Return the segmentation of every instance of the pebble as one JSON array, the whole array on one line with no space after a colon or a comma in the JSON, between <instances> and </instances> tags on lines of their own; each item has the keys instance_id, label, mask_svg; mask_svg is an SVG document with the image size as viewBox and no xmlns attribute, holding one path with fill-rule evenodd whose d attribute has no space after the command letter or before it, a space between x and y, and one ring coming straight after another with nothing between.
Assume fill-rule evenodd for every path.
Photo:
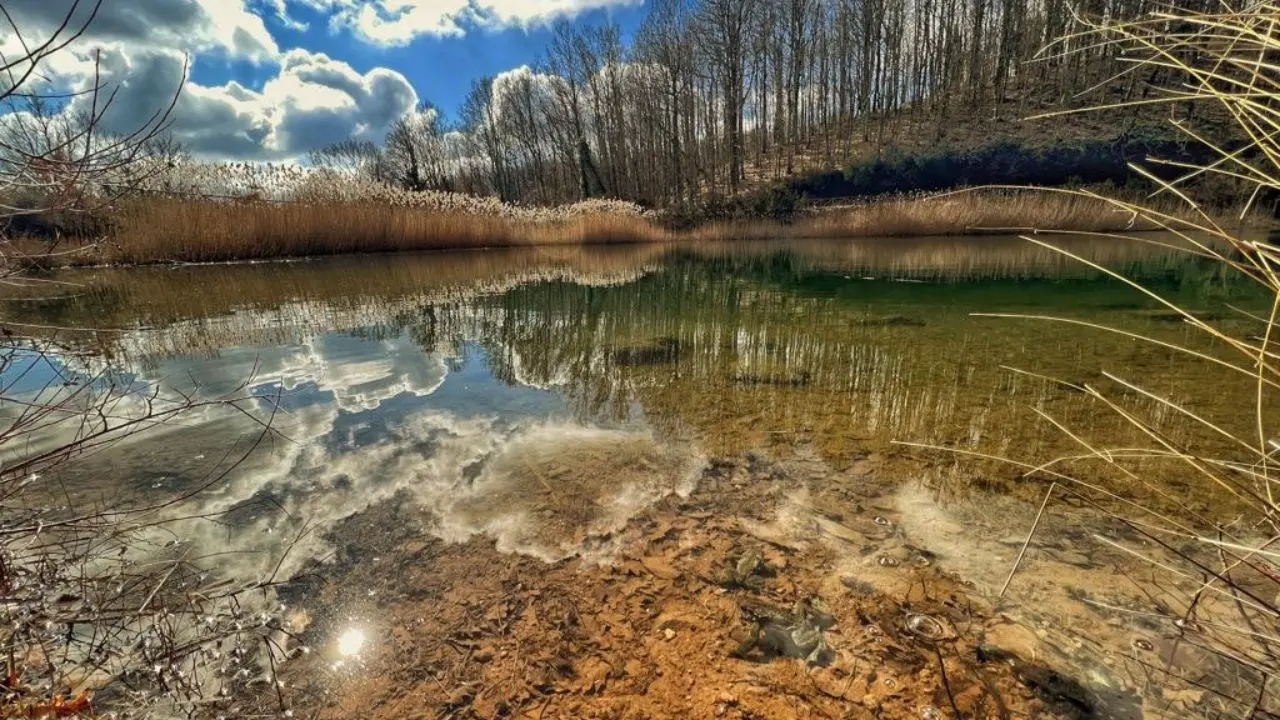
<instances>
[{"instance_id":1,"label":"pebble","mask_svg":"<svg viewBox=\"0 0 1280 720\"><path fill-rule=\"evenodd\" d=\"M670 628L666 628L663 632L665 639L669 641L674 639L677 635L676 631Z\"/></svg>"}]
</instances>

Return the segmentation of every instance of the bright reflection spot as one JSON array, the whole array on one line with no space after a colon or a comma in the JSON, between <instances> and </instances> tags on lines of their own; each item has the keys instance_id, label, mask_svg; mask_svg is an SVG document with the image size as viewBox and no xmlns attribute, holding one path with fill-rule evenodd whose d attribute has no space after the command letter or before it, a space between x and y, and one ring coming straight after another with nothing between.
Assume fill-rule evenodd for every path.
<instances>
[{"instance_id":1,"label":"bright reflection spot","mask_svg":"<svg viewBox=\"0 0 1280 720\"><path fill-rule=\"evenodd\" d=\"M353 628L343 633L338 641L338 650L340 655L344 657L350 657L358 654L362 648L365 641L365 637L363 631Z\"/></svg>"}]
</instances>

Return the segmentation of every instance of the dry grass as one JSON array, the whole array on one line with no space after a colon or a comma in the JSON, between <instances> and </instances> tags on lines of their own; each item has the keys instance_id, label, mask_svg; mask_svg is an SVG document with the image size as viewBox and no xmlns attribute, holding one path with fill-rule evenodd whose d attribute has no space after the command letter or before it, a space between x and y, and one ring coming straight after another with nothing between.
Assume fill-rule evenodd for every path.
<instances>
[{"instance_id":1,"label":"dry grass","mask_svg":"<svg viewBox=\"0 0 1280 720\"><path fill-rule=\"evenodd\" d=\"M1129 536L1095 537L1100 545L1140 561L1145 576L1130 578L1152 602L1147 606L1126 609L1171 642L1146 669L1151 691L1164 698L1190 686L1202 698L1197 710L1207 717L1274 717L1280 710L1280 698L1274 680L1280 673L1280 554L1275 548L1280 539L1280 439L1276 430L1280 368L1277 332L1280 328L1280 244L1244 237L1237 228L1209 215L1197 201L1195 180L1207 176L1239 182L1246 209L1280 187L1280 68L1268 60L1280 47L1280 2L1259 0L1233 10L1226 2L1210 11L1163 8L1131 22L1083 21L1083 30L1045 53L1050 56L1075 46L1113 46L1139 74L1158 70L1173 73L1180 82L1142 102L1148 104L1207 104L1232 118L1248 145L1231 149L1209 128L1186 121L1172 121L1186 136L1216 149L1220 157L1203 167L1165 161L1185 174L1167 183L1149 175L1160 187L1159 196L1183 203L1180 213L1149 202L1109 201L1116 208L1181 238L1186 251L1256 286L1270 308L1224 307L1220 318L1193 312L1171 296L1036 237L1027 240L1113 276L1184 322L1189 340L1173 343L1070 317L998 315L1084 327L1176 353L1185 364L1202 364L1215 373L1214 390L1248 399L1226 414L1160 394L1153 377L1139 367L1101 368L1095 382L1052 381L1094 402L1100 417L1119 419L1139 435L1137 444L1101 430L1101 422L1073 423L1039 406L1030 410L1077 446L1068 454L1056 457L1008 457L1004 448L989 454L936 447L938 451L1006 462L1022 471L1023 481L1039 483L1049 513L1060 512L1063 500L1112 518ZM1171 480L1179 471L1192 473L1215 507L1240 508L1229 523L1216 520L1210 507L1168 502L1179 489ZM1189 439L1175 440L1166 429L1173 421L1189 429ZM1200 351L1190 339L1210 342L1215 352ZM1028 544L1036 538L1036 523L1028 522ZM1212 661L1194 655L1196 650L1212 654Z\"/></svg>"},{"instance_id":2,"label":"dry grass","mask_svg":"<svg viewBox=\"0 0 1280 720\"><path fill-rule=\"evenodd\" d=\"M898 237L944 235L963 235L1033 230L1084 232L1112 232L1124 230L1157 230L1157 226L1130 212L1121 210L1098 198L1072 193L1046 192L1009 188L964 191L923 198L890 200L870 203L814 218L809 222L809 234L816 237Z\"/></svg>"},{"instance_id":3,"label":"dry grass","mask_svg":"<svg viewBox=\"0 0 1280 720\"><path fill-rule=\"evenodd\" d=\"M608 213L578 216L553 221L383 205L370 202L284 203L226 203L198 200L148 200L136 202L121 213L111 247L103 249L108 260L136 263L173 261L196 262L304 257L326 255L498 247L660 241L664 235L655 224L636 214Z\"/></svg>"},{"instance_id":4,"label":"dry grass","mask_svg":"<svg viewBox=\"0 0 1280 720\"><path fill-rule=\"evenodd\" d=\"M17 250L67 264L237 261L347 254L531 246L807 238L846 238L957 235L1036 228L1090 232L1156 229L1099 198L1066 193L1047 194L1012 188L974 190L935 196L899 197L817 208L784 219L754 218L696 224L692 229L675 230L674 218L622 200L590 200L560 207L531 207L502 202L496 198L433 191L410 192L354 174L292 166L181 162L146 176L146 184L83 224L51 223L32 236L73 238L52 249L33 239L17 243ZM76 238L87 231L99 236Z\"/></svg>"},{"instance_id":5,"label":"dry grass","mask_svg":"<svg viewBox=\"0 0 1280 720\"><path fill-rule=\"evenodd\" d=\"M899 198L810 211L789 222L766 220L713 223L686 230L669 229L661 216L621 203L602 203L551 210L476 208L415 207L370 201L273 202L233 202L163 198L136 200L120 209L109 243L63 256L70 264L98 263L211 262L306 257L348 254L530 246L548 246L808 238L851 238L978 234L1036 227L1089 232L1155 229L1152 225L1097 199L1077 195L988 190L958 193L928 198Z\"/></svg>"}]
</instances>

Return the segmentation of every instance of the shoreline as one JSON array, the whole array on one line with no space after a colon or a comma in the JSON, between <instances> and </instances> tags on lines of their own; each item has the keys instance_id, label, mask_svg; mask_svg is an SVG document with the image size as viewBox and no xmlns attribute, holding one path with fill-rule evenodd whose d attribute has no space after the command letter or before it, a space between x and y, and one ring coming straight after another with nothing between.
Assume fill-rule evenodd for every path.
<instances>
[{"instance_id":1,"label":"shoreline","mask_svg":"<svg viewBox=\"0 0 1280 720\"><path fill-rule=\"evenodd\" d=\"M669 217L654 213L592 213L547 220L484 214L459 214L358 202L233 204L204 201L155 201L128 205L110 219L114 228L100 241L66 240L51 243L32 236L12 241L17 253L39 267L133 267L292 262L329 257L541 248L786 240L843 240L936 237L984 237L1027 234L1116 233L1157 232L1162 228L1132 223L1132 217L1096 198L1053 192L1014 192L1002 191L891 199L806 211L790 218L706 220L685 229L671 227Z\"/></svg>"},{"instance_id":2,"label":"shoreline","mask_svg":"<svg viewBox=\"0 0 1280 720\"><path fill-rule=\"evenodd\" d=\"M815 716L904 719L940 716L944 708L958 717L1072 716L1074 711L1127 717L1139 713L1153 698L1120 688L1118 671L1090 677L1090 669L1113 667L1133 638L1109 627L1087 648L1071 648L1069 628L1040 637L1031 630L1046 612L1075 611L1063 594L1046 597L1035 581L1049 573L1088 573L1056 557L1025 571L1014 591L1018 606L1002 606L990 584L1004 566L977 578L956 571L965 561L945 553L908 513L917 509L894 484L883 456L860 460L860 499L852 502L843 493L855 476L836 472L802 452L792 455L713 458L691 492L667 494L609 533L593 534L567 520L546 526L559 537L609 555L609 561L579 551L554 561L507 549L486 535L448 543L431 532L439 520L403 493L346 517L327 536L349 541L320 574L313 562L281 586L281 597L294 611L294 643L314 649L281 669L292 707L323 717L400 718L421 711L469 711L480 717L537 715L549 717L800 717L795 702ZM755 642L755 633L784 617L818 639L816 648ZM333 639L355 627L366 647L352 672ZM1075 619L1102 622L1103 612L1084 610ZM477 560L491 569L480 579L470 573ZM276 696L263 692L257 707L271 708ZM1180 700L1179 710L1192 711L1198 703ZM758 608L767 619L751 627ZM805 481L826 476L829 487ZM410 647L413 667L401 665Z\"/></svg>"},{"instance_id":3,"label":"shoreline","mask_svg":"<svg viewBox=\"0 0 1280 720\"><path fill-rule=\"evenodd\" d=\"M787 236L783 235L750 237L738 239L684 239L591 241L578 243L504 244L395 250L375 250L293 256L197 261L158 259L133 262L103 262L73 263L47 266L49 271L72 270L181 269L186 268L286 265L365 258L413 257L563 249L597 249L665 246L674 248L730 244L754 245L782 241L832 243L863 241L911 241L935 239L986 239L1018 237L1028 235L1061 237L1072 236L1081 231L1061 230L979 229L964 233L877 236L873 235L816 237L804 235ZM1133 237L1164 234L1160 229L1144 229L1127 233Z\"/></svg>"}]
</instances>

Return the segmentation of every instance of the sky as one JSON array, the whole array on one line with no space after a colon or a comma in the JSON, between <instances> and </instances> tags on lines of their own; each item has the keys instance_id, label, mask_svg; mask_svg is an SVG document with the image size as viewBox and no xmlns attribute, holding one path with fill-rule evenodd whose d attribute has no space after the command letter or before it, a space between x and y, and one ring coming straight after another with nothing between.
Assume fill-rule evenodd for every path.
<instances>
[{"instance_id":1,"label":"sky","mask_svg":"<svg viewBox=\"0 0 1280 720\"><path fill-rule=\"evenodd\" d=\"M20 54L22 44L43 41L71 14L71 28L87 27L86 32L66 49L42 62L38 78L61 91L81 91L69 101L68 112L93 108L92 95L82 92L97 82L115 94L102 119L107 129L123 133L140 126L181 89L170 131L189 153L209 159L260 161L295 159L309 151L346 138L380 141L391 124L427 100L455 118L473 81L536 63L550 41L552 24L562 19L582 25L617 22L629 37L643 18L646 0L103 0L89 22L96 0L4 0L4 5L23 36L0 24L0 49L7 60Z\"/></svg>"}]
</instances>

